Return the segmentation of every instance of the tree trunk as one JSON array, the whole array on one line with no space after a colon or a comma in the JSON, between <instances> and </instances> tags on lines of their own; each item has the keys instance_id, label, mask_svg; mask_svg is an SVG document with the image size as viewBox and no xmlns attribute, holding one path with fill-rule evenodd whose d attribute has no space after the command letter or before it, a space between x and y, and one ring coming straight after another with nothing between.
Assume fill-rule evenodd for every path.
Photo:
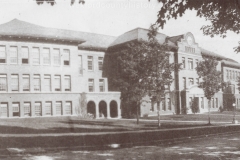
<instances>
[{"instance_id":1,"label":"tree trunk","mask_svg":"<svg viewBox=\"0 0 240 160\"><path fill-rule=\"evenodd\" d=\"M137 126L139 123L139 103L137 103Z\"/></svg>"},{"instance_id":2,"label":"tree trunk","mask_svg":"<svg viewBox=\"0 0 240 160\"><path fill-rule=\"evenodd\" d=\"M157 102L158 114L158 128L162 127L161 126L160 119L160 102Z\"/></svg>"},{"instance_id":3,"label":"tree trunk","mask_svg":"<svg viewBox=\"0 0 240 160\"><path fill-rule=\"evenodd\" d=\"M208 125L210 125L211 124L210 119L210 111L211 101L209 99L208 108Z\"/></svg>"}]
</instances>

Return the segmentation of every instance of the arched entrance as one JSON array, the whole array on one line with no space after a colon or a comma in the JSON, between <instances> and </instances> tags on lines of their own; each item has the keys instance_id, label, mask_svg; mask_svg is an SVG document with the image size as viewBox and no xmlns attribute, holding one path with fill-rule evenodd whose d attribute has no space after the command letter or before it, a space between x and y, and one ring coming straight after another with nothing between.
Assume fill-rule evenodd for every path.
<instances>
[{"instance_id":1,"label":"arched entrance","mask_svg":"<svg viewBox=\"0 0 240 160\"><path fill-rule=\"evenodd\" d=\"M110 116L113 118L118 117L118 109L117 102L115 101L111 101L110 104Z\"/></svg>"},{"instance_id":2,"label":"arched entrance","mask_svg":"<svg viewBox=\"0 0 240 160\"><path fill-rule=\"evenodd\" d=\"M101 118L106 117L107 117L107 105L105 101L100 101L99 104L99 117L103 117Z\"/></svg>"},{"instance_id":3,"label":"arched entrance","mask_svg":"<svg viewBox=\"0 0 240 160\"><path fill-rule=\"evenodd\" d=\"M95 102L91 101L90 100L87 104L87 113L90 113L94 115L95 118L96 114L95 116L96 113L96 107Z\"/></svg>"}]
</instances>

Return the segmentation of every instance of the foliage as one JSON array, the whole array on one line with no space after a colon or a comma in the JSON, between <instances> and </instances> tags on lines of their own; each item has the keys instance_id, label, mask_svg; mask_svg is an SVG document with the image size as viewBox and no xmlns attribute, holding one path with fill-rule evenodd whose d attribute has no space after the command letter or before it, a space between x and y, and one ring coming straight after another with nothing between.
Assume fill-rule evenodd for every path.
<instances>
[{"instance_id":1,"label":"foliage","mask_svg":"<svg viewBox=\"0 0 240 160\"><path fill-rule=\"evenodd\" d=\"M204 57L204 60L198 63L200 64L196 67L196 69L197 73L202 80L203 81L199 83L199 87L203 89L205 97L209 100L211 100L211 99L214 95L216 93L220 90L222 86L221 71L217 71L217 67L218 63L217 59L213 57Z\"/></svg>"},{"instance_id":2,"label":"foliage","mask_svg":"<svg viewBox=\"0 0 240 160\"><path fill-rule=\"evenodd\" d=\"M197 16L199 17L203 17L208 21L210 21L211 25L202 26L201 30L203 30L203 34L205 35L209 35L214 38L214 35L219 35L224 38L226 35L227 31L231 31L239 35L240 31L240 0L232 0L228 1L224 0L157 0L163 5L158 13L158 16L157 23L163 28L166 21L172 18L178 19L176 18L181 17L182 17L186 10L196 10L197 12ZM240 43L239 41L239 46L235 48L236 53L240 52Z\"/></svg>"},{"instance_id":3,"label":"foliage","mask_svg":"<svg viewBox=\"0 0 240 160\"><path fill-rule=\"evenodd\" d=\"M44 3L45 2L52 5L52 6L56 4L56 0L36 0L36 3L39 5ZM85 0L78 0L78 3L81 4L85 4ZM71 5L73 5L74 4L76 0L69 0Z\"/></svg>"},{"instance_id":4,"label":"foliage","mask_svg":"<svg viewBox=\"0 0 240 160\"><path fill-rule=\"evenodd\" d=\"M193 114L194 112L194 114L199 112L198 98L194 97L193 98L191 103L191 107L190 105L192 112Z\"/></svg>"},{"instance_id":5,"label":"foliage","mask_svg":"<svg viewBox=\"0 0 240 160\"><path fill-rule=\"evenodd\" d=\"M78 106L75 108L76 110L77 115L84 118L85 117L87 116L87 100L86 93L84 92L80 94L79 102L79 106Z\"/></svg>"},{"instance_id":6,"label":"foliage","mask_svg":"<svg viewBox=\"0 0 240 160\"><path fill-rule=\"evenodd\" d=\"M175 64L169 64L169 47L165 44L161 45L156 41L157 28L151 27L148 35L150 40L146 41L141 41L143 40L129 42L117 48L112 48L107 51L105 58L106 75L109 80L109 86L110 90L117 90L121 91L121 100L125 103L131 104L131 103L135 102L137 103L136 107L139 107L142 101L142 98L148 95L157 96L156 92L157 93L164 93L164 85L169 85L173 81L172 72L174 70Z\"/></svg>"}]
</instances>

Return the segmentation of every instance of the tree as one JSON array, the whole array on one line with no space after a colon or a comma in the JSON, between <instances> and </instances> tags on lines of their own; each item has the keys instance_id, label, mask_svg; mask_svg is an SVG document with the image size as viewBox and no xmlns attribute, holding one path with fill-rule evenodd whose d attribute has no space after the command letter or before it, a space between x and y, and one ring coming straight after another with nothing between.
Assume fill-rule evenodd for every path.
<instances>
[{"instance_id":1,"label":"tree","mask_svg":"<svg viewBox=\"0 0 240 160\"><path fill-rule=\"evenodd\" d=\"M191 107L190 105L192 112L193 114L194 112L194 114L199 112L198 99L199 98L193 97L191 104Z\"/></svg>"},{"instance_id":2,"label":"tree","mask_svg":"<svg viewBox=\"0 0 240 160\"><path fill-rule=\"evenodd\" d=\"M205 97L208 99L208 124L210 124L210 105L211 100L215 93L216 93L220 90L222 86L221 71L218 71L217 68L218 62L216 58L212 57L202 57L204 58L203 61L199 62L198 66L196 68L197 73L202 80L203 81L199 83L199 87L203 89Z\"/></svg>"},{"instance_id":3,"label":"tree","mask_svg":"<svg viewBox=\"0 0 240 160\"><path fill-rule=\"evenodd\" d=\"M203 17L208 21L210 21L211 25L202 26L201 30L203 30L203 34L206 35L210 35L208 36L214 37L214 35L219 35L224 38L226 35L227 31L231 31L239 35L240 31L240 0L232 0L228 1L224 0L157 0L163 5L158 13L158 18L156 23L160 25L159 26L163 28L167 20L173 18L177 19L178 17L182 17L186 10L196 10L197 12L197 16L199 17ZM235 47L235 50L237 53L240 52L240 43L239 41L239 46Z\"/></svg>"},{"instance_id":4,"label":"tree","mask_svg":"<svg viewBox=\"0 0 240 160\"><path fill-rule=\"evenodd\" d=\"M78 116L82 117L86 117L87 113L87 100L86 93L84 92L80 94L79 100L79 104L75 109Z\"/></svg>"},{"instance_id":5,"label":"tree","mask_svg":"<svg viewBox=\"0 0 240 160\"><path fill-rule=\"evenodd\" d=\"M143 97L148 95L153 96L151 95L162 97L158 95L164 91L163 85L172 83L172 78L171 74L174 69L173 64L169 64L168 58L169 56L168 52L169 48L166 44L160 45L155 38L157 33L157 28L151 27L148 35L150 40L146 41L141 40L137 41L134 41L124 44L119 47L115 48L110 48L107 52L105 58L106 71L106 75L109 80L109 87L113 90L117 90L121 91L121 100L125 103L129 104L136 103L137 124L139 121L138 119L139 115L139 107L143 101ZM158 94L154 94L153 89Z\"/></svg>"}]
</instances>

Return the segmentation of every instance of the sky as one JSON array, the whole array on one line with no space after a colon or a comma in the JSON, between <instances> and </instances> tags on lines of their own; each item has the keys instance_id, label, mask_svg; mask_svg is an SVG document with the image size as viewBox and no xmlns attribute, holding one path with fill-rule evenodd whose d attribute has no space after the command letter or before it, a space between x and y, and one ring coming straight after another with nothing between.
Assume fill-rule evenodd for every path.
<instances>
[{"instance_id":1,"label":"sky","mask_svg":"<svg viewBox=\"0 0 240 160\"><path fill-rule=\"evenodd\" d=\"M15 18L23 21L47 27L89 32L108 35L118 36L128 31L138 27L145 28L149 28L151 24L155 23L157 19L157 14L161 6L156 0L151 0L150 2L147 0L85 0L86 2L84 5L76 3L71 6L70 4L70 0L56 0L57 3L53 6L45 3L38 6L34 0L0 0L0 24L8 22ZM200 28L204 25L210 24L203 18L196 17L196 11L187 11L184 15L176 20L175 19L169 20L163 29L159 29L160 32L169 36L174 36L190 32L194 35L196 43L203 48L240 62L240 53L236 54L233 48L238 46L238 41L240 41L240 35L228 32L227 37L224 39L218 36L212 38L208 36L204 36Z\"/></svg>"}]
</instances>

